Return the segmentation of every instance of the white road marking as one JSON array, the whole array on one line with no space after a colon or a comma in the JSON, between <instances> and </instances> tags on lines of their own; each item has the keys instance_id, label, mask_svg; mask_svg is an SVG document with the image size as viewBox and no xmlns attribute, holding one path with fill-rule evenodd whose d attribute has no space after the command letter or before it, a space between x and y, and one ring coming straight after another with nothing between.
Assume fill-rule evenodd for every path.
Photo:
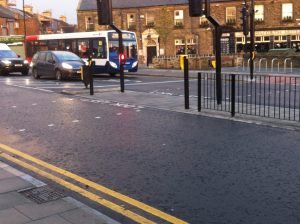
<instances>
[{"instance_id":1,"label":"white road marking","mask_svg":"<svg viewBox=\"0 0 300 224\"><path fill-rule=\"evenodd\" d=\"M48 127L54 127L56 125L52 124L49 124Z\"/></svg>"},{"instance_id":2,"label":"white road marking","mask_svg":"<svg viewBox=\"0 0 300 224\"><path fill-rule=\"evenodd\" d=\"M27 130L25 129L20 129L19 132L23 132Z\"/></svg>"},{"instance_id":3,"label":"white road marking","mask_svg":"<svg viewBox=\"0 0 300 224\"><path fill-rule=\"evenodd\" d=\"M95 119L101 119L101 117L95 117Z\"/></svg>"},{"instance_id":4,"label":"white road marking","mask_svg":"<svg viewBox=\"0 0 300 224\"><path fill-rule=\"evenodd\" d=\"M80 122L78 121L80 120L74 120L71 122L76 123Z\"/></svg>"},{"instance_id":5,"label":"white road marking","mask_svg":"<svg viewBox=\"0 0 300 224\"><path fill-rule=\"evenodd\" d=\"M23 86L17 85L9 84L9 86L12 86L21 88L30 89L42 91L46 92L50 92L53 93L53 91L44 89L37 88L33 87Z\"/></svg>"},{"instance_id":6,"label":"white road marking","mask_svg":"<svg viewBox=\"0 0 300 224\"><path fill-rule=\"evenodd\" d=\"M118 113L115 115L119 116L123 114L122 113Z\"/></svg>"},{"instance_id":7,"label":"white road marking","mask_svg":"<svg viewBox=\"0 0 300 224\"><path fill-rule=\"evenodd\" d=\"M12 108L16 108L18 106L12 106Z\"/></svg>"},{"instance_id":8,"label":"white road marking","mask_svg":"<svg viewBox=\"0 0 300 224\"><path fill-rule=\"evenodd\" d=\"M33 103L32 106L36 106L37 104L38 103Z\"/></svg>"}]
</instances>

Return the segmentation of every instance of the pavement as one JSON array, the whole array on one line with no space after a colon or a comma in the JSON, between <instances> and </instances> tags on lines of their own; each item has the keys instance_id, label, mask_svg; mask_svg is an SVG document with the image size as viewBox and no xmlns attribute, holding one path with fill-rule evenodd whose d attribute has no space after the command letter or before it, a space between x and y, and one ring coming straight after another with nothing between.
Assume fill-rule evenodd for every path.
<instances>
[{"instance_id":1,"label":"pavement","mask_svg":"<svg viewBox=\"0 0 300 224\"><path fill-rule=\"evenodd\" d=\"M183 70L173 69L160 69L148 68L147 66L143 65L139 65L139 69L137 73L137 74L147 76L155 76L172 77L183 78ZM255 72L256 75L262 75L271 74L276 76L278 75L279 76L292 75L292 76L296 75L296 76L300 75L300 68L293 68L292 72L288 69L286 73L284 73L282 68L279 72L277 71L271 72L271 68L266 69L268 70L263 69L259 72ZM222 73L226 74L230 74L234 73L243 74L247 75L250 72L244 70L240 67L222 67ZM208 70L190 70L189 73L190 78L197 78L197 74L200 72L207 73L215 73L215 69L212 69ZM136 74L132 73L130 73L134 75Z\"/></svg>"},{"instance_id":2,"label":"pavement","mask_svg":"<svg viewBox=\"0 0 300 224\"><path fill-rule=\"evenodd\" d=\"M57 191L44 183L26 174L21 172L2 162L0 162L0 224L84 224L119 224L119 223L93 209L88 207L80 202L71 197L64 196L62 193L52 194Z\"/></svg>"},{"instance_id":3,"label":"pavement","mask_svg":"<svg viewBox=\"0 0 300 224\"><path fill-rule=\"evenodd\" d=\"M119 224L116 221L70 197L58 193L58 197L48 197L53 190L47 188L51 187L33 177L21 172L0 161L0 224L84 224ZM242 115L238 115L234 118L230 118L230 114L219 111L206 111L198 112L196 107L197 103L197 99L191 98L190 100L191 108L188 110L184 109L184 98L179 96L175 96L152 94L125 90L125 93L121 93L117 87L112 89L96 90L93 96L89 96L89 90L84 90L77 92L63 92L67 94L78 96L88 101L112 105L118 107L122 106L127 107L135 106L155 108L160 110L173 111L181 113L186 113L204 116L210 116L222 119L229 119L241 122L254 123L260 125L264 125L295 130L300 130L300 126L298 122L283 121L267 118L254 117ZM142 66L137 75L156 75L181 78L183 77L183 72L179 70L167 70L149 69ZM40 196L37 192L42 192L48 199L42 202L35 199ZM191 77L196 77L198 71L190 71ZM43 192L38 190L46 187Z\"/></svg>"}]
</instances>

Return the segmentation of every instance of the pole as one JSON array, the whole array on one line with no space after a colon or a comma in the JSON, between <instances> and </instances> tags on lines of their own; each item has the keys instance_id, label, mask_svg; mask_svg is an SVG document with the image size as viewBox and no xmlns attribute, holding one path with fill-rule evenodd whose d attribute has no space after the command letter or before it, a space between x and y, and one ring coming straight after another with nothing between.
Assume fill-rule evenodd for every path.
<instances>
[{"instance_id":1,"label":"pole","mask_svg":"<svg viewBox=\"0 0 300 224\"><path fill-rule=\"evenodd\" d=\"M221 104L222 100L222 87L221 70L221 34L221 28L222 27L218 26L215 28L216 36L216 88L217 100L217 104Z\"/></svg>"},{"instance_id":2,"label":"pole","mask_svg":"<svg viewBox=\"0 0 300 224\"><path fill-rule=\"evenodd\" d=\"M189 109L189 69L188 60L186 56L184 56L184 91L185 105L185 109Z\"/></svg>"},{"instance_id":3,"label":"pole","mask_svg":"<svg viewBox=\"0 0 300 224\"><path fill-rule=\"evenodd\" d=\"M234 117L235 115L235 83L236 79L235 78L235 74L232 74L231 77L231 116Z\"/></svg>"},{"instance_id":4,"label":"pole","mask_svg":"<svg viewBox=\"0 0 300 224\"><path fill-rule=\"evenodd\" d=\"M122 53L123 55L123 42L122 31L113 24L109 25L118 33L119 41L119 57ZM120 73L120 84L121 92L123 93L125 88L124 81L124 65L120 62L122 61L119 61Z\"/></svg>"},{"instance_id":5,"label":"pole","mask_svg":"<svg viewBox=\"0 0 300 224\"><path fill-rule=\"evenodd\" d=\"M214 34L215 36L215 48L216 66L216 86L217 104L219 104L219 106L222 102L222 85L221 68L222 64L221 63L221 42L222 30L220 25L218 21L211 16L209 16L211 15L207 16L208 21L214 26L215 30Z\"/></svg>"},{"instance_id":6,"label":"pole","mask_svg":"<svg viewBox=\"0 0 300 224\"><path fill-rule=\"evenodd\" d=\"M202 75L200 71L198 74L198 112L202 111L201 110L201 96L202 98L201 93L201 83Z\"/></svg>"},{"instance_id":7,"label":"pole","mask_svg":"<svg viewBox=\"0 0 300 224\"><path fill-rule=\"evenodd\" d=\"M254 19L255 13L254 4L254 0L251 0L250 18L250 76L251 80L253 79L254 67L254 63L255 55L254 57L255 47L255 26Z\"/></svg>"},{"instance_id":8,"label":"pole","mask_svg":"<svg viewBox=\"0 0 300 224\"><path fill-rule=\"evenodd\" d=\"M25 9L25 5L24 1L26 0L23 0L23 17L24 31L24 40L25 42L25 38L27 34L26 33L26 16Z\"/></svg>"}]
</instances>

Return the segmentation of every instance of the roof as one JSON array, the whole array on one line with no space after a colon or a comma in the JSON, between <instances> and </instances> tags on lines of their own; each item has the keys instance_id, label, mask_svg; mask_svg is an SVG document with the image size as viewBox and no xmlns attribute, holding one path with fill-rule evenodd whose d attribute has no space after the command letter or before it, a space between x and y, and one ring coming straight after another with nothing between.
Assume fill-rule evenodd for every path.
<instances>
[{"instance_id":1,"label":"roof","mask_svg":"<svg viewBox=\"0 0 300 224\"><path fill-rule=\"evenodd\" d=\"M170 5L187 4L189 0L112 0L112 6L117 9L120 8L131 8L144 7L155 6ZM96 0L80 0L78 4L78 6L77 10L81 11L85 11L96 10L97 8ZM211 2L212 2L230 1L228 0L211 0Z\"/></svg>"},{"instance_id":2,"label":"roof","mask_svg":"<svg viewBox=\"0 0 300 224\"><path fill-rule=\"evenodd\" d=\"M14 14L18 14L21 18L24 16L24 12L22 10L15 8L9 7L11 8L6 8L7 12L8 10L10 11ZM29 13L25 11L25 19L28 19L33 17L33 14Z\"/></svg>"},{"instance_id":3,"label":"roof","mask_svg":"<svg viewBox=\"0 0 300 224\"><path fill-rule=\"evenodd\" d=\"M5 18L14 20L15 19L14 15L15 14L8 9L8 8L1 6L0 7L0 18Z\"/></svg>"}]
</instances>

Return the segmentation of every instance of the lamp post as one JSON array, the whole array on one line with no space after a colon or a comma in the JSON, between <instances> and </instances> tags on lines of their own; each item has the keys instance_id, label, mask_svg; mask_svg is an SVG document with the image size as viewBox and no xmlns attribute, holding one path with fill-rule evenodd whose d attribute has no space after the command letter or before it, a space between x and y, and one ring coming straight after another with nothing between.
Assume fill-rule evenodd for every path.
<instances>
[{"instance_id":1,"label":"lamp post","mask_svg":"<svg viewBox=\"0 0 300 224\"><path fill-rule=\"evenodd\" d=\"M24 30L24 39L25 41L26 33L26 19L25 6L24 1L26 0L23 0L23 16Z\"/></svg>"}]
</instances>

